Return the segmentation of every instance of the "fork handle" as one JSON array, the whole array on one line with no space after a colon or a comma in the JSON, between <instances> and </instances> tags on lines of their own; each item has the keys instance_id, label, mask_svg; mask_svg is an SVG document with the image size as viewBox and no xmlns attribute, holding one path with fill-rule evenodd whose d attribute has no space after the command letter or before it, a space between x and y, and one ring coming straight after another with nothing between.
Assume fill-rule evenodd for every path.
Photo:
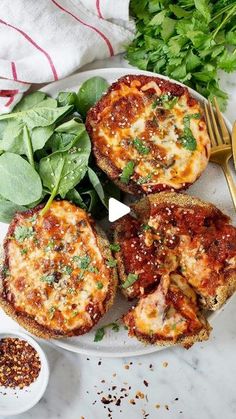
<instances>
[{"instance_id":1,"label":"fork handle","mask_svg":"<svg viewBox=\"0 0 236 419\"><path fill-rule=\"evenodd\" d=\"M221 164L221 166L228 184L229 189L233 202L235 210L236 210L236 187L235 182L233 178L228 164L228 160Z\"/></svg>"}]
</instances>

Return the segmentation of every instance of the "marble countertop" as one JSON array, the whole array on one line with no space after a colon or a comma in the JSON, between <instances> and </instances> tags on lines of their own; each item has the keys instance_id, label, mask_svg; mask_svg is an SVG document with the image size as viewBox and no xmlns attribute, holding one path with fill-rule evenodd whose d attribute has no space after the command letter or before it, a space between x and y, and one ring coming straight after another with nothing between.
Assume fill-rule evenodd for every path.
<instances>
[{"instance_id":1,"label":"marble countertop","mask_svg":"<svg viewBox=\"0 0 236 419\"><path fill-rule=\"evenodd\" d=\"M236 413L236 302L235 297L213 321L213 332L208 342L196 344L189 351L179 348L167 349L153 354L140 357L115 359L102 359L76 355L57 348L47 343L42 343L49 360L51 372L49 384L46 393L39 403L27 413L17 416L20 419L54 419L58 418L67 419L128 419L140 419L144 418L153 419L164 418L179 419L236 419ZM230 95L229 105L226 114L231 121L235 118L236 100L236 84L235 75L222 77L222 84ZM108 60L98 61L84 67L81 71L94 68L113 67L129 67L121 55ZM102 397L107 398L110 393L112 402L104 405L101 401ZM115 404L115 397L120 400L120 406ZM5 323L0 326L5 327Z\"/></svg>"}]
</instances>

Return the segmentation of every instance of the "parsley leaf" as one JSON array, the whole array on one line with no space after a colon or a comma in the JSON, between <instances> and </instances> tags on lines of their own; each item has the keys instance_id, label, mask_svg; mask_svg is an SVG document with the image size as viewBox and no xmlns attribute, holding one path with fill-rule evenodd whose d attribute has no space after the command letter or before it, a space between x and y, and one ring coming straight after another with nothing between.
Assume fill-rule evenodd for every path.
<instances>
[{"instance_id":1,"label":"parsley leaf","mask_svg":"<svg viewBox=\"0 0 236 419\"><path fill-rule=\"evenodd\" d=\"M114 244L110 244L110 250L114 252L116 252L120 251L120 245L117 243L112 243Z\"/></svg>"},{"instance_id":2,"label":"parsley leaf","mask_svg":"<svg viewBox=\"0 0 236 419\"><path fill-rule=\"evenodd\" d=\"M106 262L106 264L107 266L112 268L116 266L117 265L117 261L114 259L108 259Z\"/></svg>"},{"instance_id":3,"label":"parsley leaf","mask_svg":"<svg viewBox=\"0 0 236 419\"><path fill-rule=\"evenodd\" d=\"M104 327L100 327L102 328L97 329L95 333L94 342L98 342L102 340L105 334L105 330Z\"/></svg>"},{"instance_id":4,"label":"parsley leaf","mask_svg":"<svg viewBox=\"0 0 236 419\"><path fill-rule=\"evenodd\" d=\"M113 331L118 332L120 330L120 326L116 322L112 322L96 330L94 340L94 342L98 342L102 340L104 338L105 334L105 330L109 328L111 328Z\"/></svg>"},{"instance_id":5,"label":"parsley leaf","mask_svg":"<svg viewBox=\"0 0 236 419\"><path fill-rule=\"evenodd\" d=\"M134 172L134 168L135 164L133 161L129 161L123 169L121 174L120 177L120 181L123 183L128 184L131 176L132 176Z\"/></svg>"},{"instance_id":6,"label":"parsley leaf","mask_svg":"<svg viewBox=\"0 0 236 419\"><path fill-rule=\"evenodd\" d=\"M135 20L136 26L136 36L128 47L126 57L130 64L144 70L153 71L178 80L190 86L206 97L217 97L222 109L224 109L227 99L227 94L220 89L218 78L218 71L223 70L227 72L236 71L236 29L235 25L236 5L235 0L178 0L174 2L150 0L130 0L131 13Z\"/></svg>"},{"instance_id":7,"label":"parsley leaf","mask_svg":"<svg viewBox=\"0 0 236 419\"><path fill-rule=\"evenodd\" d=\"M52 274L50 275L43 275L40 279L40 281L45 282L50 285L54 283L55 279L54 275Z\"/></svg>"},{"instance_id":8,"label":"parsley leaf","mask_svg":"<svg viewBox=\"0 0 236 419\"><path fill-rule=\"evenodd\" d=\"M138 138L136 138L133 140L133 144L136 149L140 154L145 155L149 153L150 152L150 148L144 145L146 144Z\"/></svg>"},{"instance_id":9,"label":"parsley leaf","mask_svg":"<svg viewBox=\"0 0 236 419\"><path fill-rule=\"evenodd\" d=\"M126 289L133 285L138 279L138 274L130 273L129 273L125 281L122 285L122 288L125 289Z\"/></svg>"},{"instance_id":10,"label":"parsley leaf","mask_svg":"<svg viewBox=\"0 0 236 419\"><path fill-rule=\"evenodd\" d=\"M32 227L21 226L17 226L15 230L14 236L16 240L20 243L21 243L26 239L30 238L31 237L35 234L34 231Z\"/></svg>"}]
</instances>

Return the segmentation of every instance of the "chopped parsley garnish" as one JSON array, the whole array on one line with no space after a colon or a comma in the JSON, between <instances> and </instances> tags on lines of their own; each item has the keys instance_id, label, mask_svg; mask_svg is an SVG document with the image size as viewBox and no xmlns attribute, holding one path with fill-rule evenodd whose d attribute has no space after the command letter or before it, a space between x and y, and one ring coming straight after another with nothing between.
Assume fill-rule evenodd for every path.
<instances>
[{"instance_id":1,"label":"chopped parsley garnish","mask_svg":"<svg viewBox=\"0 0 236 419\"><path fill-rule=\"evenodd\" d=\"M92 273L98 274L99 272L97 268L98 267L90 266L89 266L87 270L88 271Z\"/></svg>"},{"instance_id":2,"label":"chopped parsley garnish","mask_svg":"<svg viewBox=\"0 0 236 419\"><path fill-rule=\"evenodd\" d=\"M133 285L138 279L138 274L130 273L129 273L124 283L122 284L122 288L126 289Z\"/></svg>"},{"instance_id":3,"label":"chopped parsley garnish","mask_svg":"<svg viewBox=\"0 0 236 419\"><path fill-rule=\"evenodd\" d=\"M173 109L176 104L177 103L179 98L175 96L176 97L169 98L169 100L168 100L163 103L163 107L166 109Z\"/></svg>"},{"instance_id":4,"label":"chopped parsley garnish","mask_svg":"<svg viewBox=\"0 0 236 419\"><path fill-rule=\"evenodd\" d=\"M114 252L116 252L120 251L120 245L117 243L112 243L114 244L110 244L110 250Z\"/></svg>"},{"instance_id":5,"label":"chopped parsley garnish","mask_svg":"<svg viewBox=\"0 0 236 419\"><path fill-rule=\"evenodd\" d=\"M40 279L40 281L45 282L50 285L54 283L55 279L54 275L50 274L52 275L43 275Z\"/></svg>"},{"instance_id":6,"label":"chopped parsley garnish","mask_svg":"<svg viewBox=\"0 0 236 419\"><path fill-rule=\"evenodd\" d=\"M152 176L151 174L147 174L149 175L143 177L139 177L137 181L135 182L140 185L147 183L151 178Z\"/></svg>"},{"instance_id":7,"label":"chopped parsley garnish","mask_svg":"<svg viewBox=\"0 0 236 419\"><path fill-rule=\"evenodd\" d=\"M97 329L95 334L94 341L94 342L98 342L102 340L105 334L105 329L106 328L102 327L98 329Z\"/></svg>"},{"instance_id":8,"label":"chopped parsley garnish","mask_svg":"<svg viewBox=\"0 0 236 419\"><path fill-rule=\"evenodd\" d=\"M34 215L28 219L28 221L33 223L34 222L35 222L37 218L36 214Z\"/></svg>"},{"instance_id":9,"label":"chopped parsley garnish","mask_svg":"<svg viewBox=\"0 0 236 419\"><path fill-rule=\"evenodd\" d=\"M50 317L51 320L54 316L56 310L55 307L51 307L48 311L49 311Z\"/></svg>"},{"instance_id":10,"label":"chopped parsley garnish","mask_svg":"<svg viewBox=\"0 0 236 419\"><path fill-rule=\"evenodd\" d=\"M72 317L76 317L78 315L79 311L73 311L72 313Z\"/></svg>"},{"instance_id":11,"label":"chopped parsley garnish","mask_svg":"<svg viewBox=\"0 0 236 419\"><path fill-rule=\"evenodd\" d=\"M140 154L145 155L149 153L150 152L150 148L145 145L145 143L138 138L136 138L133 140L133 144L136 149Z\"/></svg>"},{"instance_id":12,"label":"chopped parsley garnish","mask_svg":"<svg viewBox=\"0 0 236 419\"><path fill-rule=\"evenodd\" d=\"M86 270L88 268L91 261L91 258L87 255L86 255L82 257L78 256L74 256L73 259L73 261L78 262L78 265L81 269Z\"/></svg>"},{"instance_id":13,"label":"chopped parsley garnish","mask_svg":"<svg viewBox=\"0 0 236 419\"><path fill-rule=\"evenodd\" d=\"M67 265L63 267L63 272L69 275L71 275L71 274L73 270L70 266Z\"/></svg>"},{"instance_id":14,"label":"chopped parsley garnish","mask_svg":"<svg viewBox=\"0 0 236 419\"><path fill-rule=\"evenodd\" d=\"M52 239L51 242L50 240L45 248L46 253L47 252L53 249L55 245L55 243Z\"/></svg>"},{"instance_id":15,"label":"chopped parsley garnish","mask_svg":"<svg viewBox=\"0 0 236 419\"><path fill-rule=\"evenodd\" d=\"M193 119L200 119L201 117L202 116L198 113L194 114L190 114L184 117L184 129L183 134L178 140L183 146L185 148L190 151L195 151L197 147L197 142L191 130L190 125L190 120Z\"/></svg>"},{"instance_id":16,"label":"chopped parsley garnish","mask_svg":"<svg viewBox=\"0 0 236 419\"><path fill-rule=\"evenodd\" d=\"M143 229L141 230L147 231L151 229L151 227L147 224L142 224L141 228Z\"/></svg>"},{"instance_id":17,"label":"chopped parsley garnish","mask_svg":"<svg viewBox=\"0 0 236 419\"><path fill-rule=\"evenodd\" d=\"M91 261L90 257L87 255L83 257L82 257L80 261L80 268L83 269L87 269Z\"/></svg>"},{"instance_id":18,"label":"chopped parsley garnish","mask_svg":"<svg viewBox=\"0 0 236 419\"><path fill-rule=\"evenodd\" d=\"M28 250L29 249L23 248L20 250L21 255L27 254Z\"/></svg>"},{"instance_id":19,"label":"chopped parsley garnish","mask_svg":"<svg viewBox=\"0 0 236 419\"><path fill-rule=\"evenodd\" d=\"M120 181L123 183L128 184L130 179L134 172L134 168L135 164L133 161L129 161L125 166L122 171L121 175L120 176Z\"/></svg>"},{"instance_id":20,"label":"chopped parsley garnish","mask_svg":"<svg viewBox=\"0 0 236 419\"><path fill-rule=\"evenodd\" d=\"M10 273L7 266L5 265L3 266L2 267L1 272L4 277L8 276Z\"/></svg>"},{"instance_id":21,"label":"chopped parsley garnish","mask_svg":"<svg viewBox=\"0 0 236 419\"><path fill-rule=\"evenodd\" d=\"M21 226L17 226L15 230L14 236L17 241L21 243L26 239L32 237L35 233L32 227Z\"/></svg>"},{"instance_id":22,"label":"chopped parsley garnish","mask_svg":"<svg viewBox=\"0 0 236 419\"><path fill-rule=\"evenodd\" d=\"M97 288L100 289L104 288L103 287L103 283L102 282L98 282L97 284Z\"/></svg>"},{"instance_id":23,"label":"chopped parsley garnish","mask_svg":"<svg viewBox=\"0 0 236 419\"><path fill-rule=\"evenodd\" d=\"M106 264L107 266L112 268L116 266L117 265L117 261L114 259L108 259L106 262Z\"/></svg>"},{"instance_id":24,"label":"chopped parsley garnish","mask_svg":"<svg viewBox=\"0 0 236 419\"><path fill-rule=\"evenodd\" d=\"M105 331L106 329L111 328L113 331L118 332L120 328L119 324L115 323L117 322L112 322L96 330L95 336L94 338L94 342L98 342L102 340L103 339L105 335Z\"/></svg>"},{"instance_id":25,"label":"chopped parsley garnish","mask_svg":"<svg viewBox=\"0 0 236 419\"><path fill-rule=\"evenodd\" d=\"M68 293L71 294L75 293L75 289L70 287L69 289L68 287Z\"/></svg>"}]
</instances>

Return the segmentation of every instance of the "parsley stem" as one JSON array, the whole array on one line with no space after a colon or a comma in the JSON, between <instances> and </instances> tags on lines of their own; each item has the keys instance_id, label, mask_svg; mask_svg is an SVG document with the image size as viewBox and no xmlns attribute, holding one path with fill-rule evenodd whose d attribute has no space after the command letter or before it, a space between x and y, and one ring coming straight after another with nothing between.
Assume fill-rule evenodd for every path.
<instances>
[{"instance_id":1,"label":"parsley stem","mask_svg":"<svg viewBox=\"0 0 236 419\"><path fill-rule=\"evenodd\" d=\"M213 39L215 38L217 34L220 30L225 24L229 18L236 10L236 5L234 6L233 6L231 10L227 13L225 17L222 21L220 25L216 29L213 33Z\"/></svg>"}]
</instances>

